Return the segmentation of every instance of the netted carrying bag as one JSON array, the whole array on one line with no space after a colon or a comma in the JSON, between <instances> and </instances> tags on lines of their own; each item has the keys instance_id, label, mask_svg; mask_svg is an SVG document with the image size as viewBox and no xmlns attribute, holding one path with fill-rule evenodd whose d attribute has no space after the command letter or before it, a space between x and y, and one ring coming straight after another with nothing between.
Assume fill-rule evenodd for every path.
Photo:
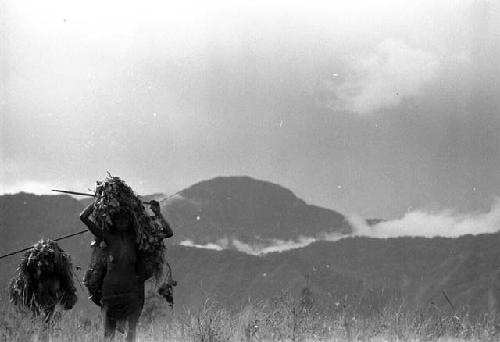
<instances>
[{"instance_id":1,"label":"netted carrying bag","mask_svg":"<svg viewBox=\"0 0 500 342\"><path fill-rule=\"evenodd\" d=\"M84 285L87 287L89 294L89 299L99 306L101 306L102 292L102 287L103 281L107 271L106 260L108 256L107 252L96 243L94 240L91 246L92 250L91 257L91 261L88 269L85 274L83 281Z\"/></svg>"},{"instance_id":2,"label":"netted carrying bag","mask_svg":"<svg viewBox=\"0 0 500 342\"><path fill-rule=\"evenodd\" d=\"M125 182L118 177L114 177L110 175L103 181L97 181L95 193L97 198L94 204L94 209L89 218L99 228L103 230L110 230L113 223L112 219L114 215L121 211L127 211L133 218L137 244L140 254L144 257L145 266L148 271L148 278L153 275L158 279L161 277L163 268L165 248L162 240L166 237L164 228L159 221L152 218L148 215L143 205L141 200Z\"/></svg>"},{"instance_id":3,"label":"netted carrying bag","mask_svg":"<svg viewBox=\"0 0 500 342\"><path fill-rule=\"evenodd\" d=\"M9 285L9 294L11 302L17 306L21 306L35 311L40 307L47 310L51 310L57 304L62 304L65 309L71 309L77 301L76 290L73 280L73 268L70 257L57 243L49 239L38 241L30 250L26 251L15 276L11 281Z\"/></svg>"}]
</instances>

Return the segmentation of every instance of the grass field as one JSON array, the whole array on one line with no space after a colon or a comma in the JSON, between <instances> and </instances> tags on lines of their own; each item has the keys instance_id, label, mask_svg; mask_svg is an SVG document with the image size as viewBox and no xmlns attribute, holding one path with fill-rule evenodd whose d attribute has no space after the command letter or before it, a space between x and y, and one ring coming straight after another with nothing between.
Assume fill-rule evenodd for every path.
<instances>
[{"instance_id":1,"label":"grass field","mask_svg":"<svg viewBox=\"0 0 500 342\"><path fill-rule=\"evenodd\" d=\"M381 311L373 310L371 314L361 316L354 307L338 303L329 309L322 308L311 298L294 299L288 292L265 303L250 303L240 310L235 312L228 310L214 300L208 300L199 309L190 311L177 308L174 312L167 309L143 314L138 330L138 341L144 342L163 341L198 341L202 342L229 341L420 341L496 341L500 340L499 322L486 316L472 318L465 312L446 313L436 310L427 310L407 311L401 306L388 306ZM87 318L70 311L57 314L48 331L39 319L30 316L6 305L2 310L2 319L0 329L1 341L44 341L44 334L51 341L66 341L71 342L100 341L102 334L100 317ZM117 333L116 341L124 340L124 335Z\"/></svg>"}]
</instances>

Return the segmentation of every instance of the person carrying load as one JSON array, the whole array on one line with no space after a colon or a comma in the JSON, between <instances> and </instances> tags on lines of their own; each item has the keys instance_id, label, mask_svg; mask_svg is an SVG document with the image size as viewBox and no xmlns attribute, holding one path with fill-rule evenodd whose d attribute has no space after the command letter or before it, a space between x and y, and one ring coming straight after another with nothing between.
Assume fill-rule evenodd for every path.
<instances>
[{"instance_id":1,"label":"person carrying load","mask_svg":"<svg viewBox=\"0 0 500 342\"><path fill-rule=\"evenodd\" d=\"M117 324L127 321L129 326L127 340L131 341L135 340L135 328L143 307L145 294L144 282L153 276L159 281L165 267L170 270L164 258L165 247L162 240L171 237L173 233L171 228L161 213L159 203L155 201L149 203L155 216L149 217L141 201L125 183L119 178L110 176L103 182L98 182L96 190L96 201L88 205L80 215L80 219L96 237L92 245L92 254L90 266L85 275L84 283L88 288L91 300L102 308L103 314L106 338L112 338ZM173 281L169 281L160 287L160 293L166 297L167 301L173 297L164 295L173 293L171 287L175 285Z\"/></svg>"},{"instance_id":2,"label":"person carrying load","mask_svg":"<svg viewBox=\"0 0 500 342\"><path fill-rule=\"evenodd\" d=\"M95 236L95 240L91 242L92 253L90 265L84 277L84 285L88 288L89 294L89 298L96 304L100 306L102 297L101 289L103 280L106 273L106 259L108 255L110 241L118 238L112 228L111 232L99 230L89 218L93 210L94 204L93 202L84 209L80 215L81 220ZM155 216L151 217L163 228L164 238L169 238L173 236L172 229L161 213L158 201L151 201L151 209ZM154 257L144 252L138 251L141 258L138 262L137 267L144 281L152 277L154 270L154 264L145 259ZM113 218L117 230L131 219L125 210L116 214Z\"/></svg>"}]
</instances>

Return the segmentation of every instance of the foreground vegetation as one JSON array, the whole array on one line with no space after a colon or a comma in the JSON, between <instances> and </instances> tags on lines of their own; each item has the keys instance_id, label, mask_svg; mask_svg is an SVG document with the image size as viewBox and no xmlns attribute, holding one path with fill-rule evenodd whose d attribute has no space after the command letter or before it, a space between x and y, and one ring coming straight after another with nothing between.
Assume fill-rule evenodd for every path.
<instances>
[{"instance_id":1,"label":"foreground vegetation","mask_svg":"<svg viewBox=\"0 0 500 342\"><path fill-rule=\"evenodd\" d=\"M303 291L301 299L294 299L288 292L265 303L250 303L238 312L231 312L215 301L209 299L197 310L155 311L145 310L138 328L138 340L142 342L164 341L223 342L242 341L246 342L257 341L440 341L498 341L500 337L499 321L485 315L474 319L465 312L444 312L436 308L412 311L405 310L403 305L395 305L387 306L380 311L374 308L370 314L360 313L355 306L337 302L328 308L317 304L307 291ZM49 329L39 320L8 306L3 308L0 329L0 341L41 341L45 340L74 342L93 341L101 341L102 331L100 317L89 318L80 316L74 312L64 312L56 314ZM124 340L123 335L118 334L116 341Z\"/></svg>"}]
</instances>

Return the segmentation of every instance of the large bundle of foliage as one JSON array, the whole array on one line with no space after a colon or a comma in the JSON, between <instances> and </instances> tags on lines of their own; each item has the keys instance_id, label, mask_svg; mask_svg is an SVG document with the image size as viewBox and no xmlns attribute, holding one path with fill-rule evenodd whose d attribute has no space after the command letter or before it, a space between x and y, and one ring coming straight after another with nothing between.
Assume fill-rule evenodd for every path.
<instances>
[{"instance_id":1,"label":"large bundle of foliage","mask_svg":"<svg viewBox=\"0 0 500 342\"><path fill-rule=\"evenodd\" d=\"M45 239L38 242L26 252L18 268L15 276L11 281L9 287L10 300L16 305L31 309L36 309L39 305L45 309L59 303L63 304L66 310L70 308L77 302L76 289L73 282L73 268L70 257L57 243L49 239ZM41 286L53 286L55 281L59 284L56 292L49 291Z\"/></svg>"},{"instance_id":2,"label":"large bundle of foliage","mask_svg":"<svg viewBox=\"0 0 500 342\"><path fill-rule=\"evenodd\" d=\"M97 198L94 204L94 210L89 218L101 229L109 231L113 223L112 219L114 215L121 211L127 211L133 219L133 225L135 232L137 245L150 270L158 279L161 274L163 269L165 248L163 241L165 234L161 223L148 215L142 201L126 183L118 177L114 177L110 175L103 181L98 181L95 192Z\"/></svg>"}]
</instances>

